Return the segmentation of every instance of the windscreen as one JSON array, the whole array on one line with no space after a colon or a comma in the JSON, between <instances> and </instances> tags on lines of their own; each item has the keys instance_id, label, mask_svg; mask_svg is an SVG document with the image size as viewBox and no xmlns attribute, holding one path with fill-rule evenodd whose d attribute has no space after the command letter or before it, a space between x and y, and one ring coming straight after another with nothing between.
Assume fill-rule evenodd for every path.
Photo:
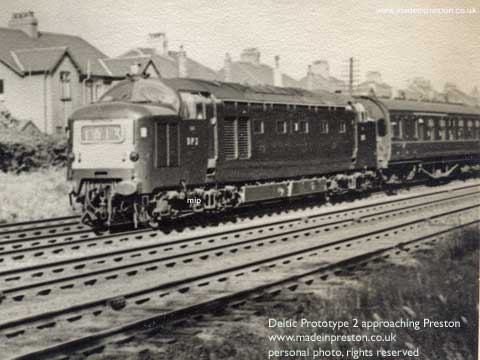
<instances>
[{"instance_id":1,"label":"windscreen","mask_svg":"<svg viewBox=\"0 0 480 360\"><path fill-rule=\"evenodd\" d=\"M178 113L180 106L180 100L176 91L166 85L161 81L157 79L139 79L125 81L118 84L108 91L100 98L99 102L114 102L118 101L122 102L143 103L167 107Z\"/></svg>"}]
</instances>

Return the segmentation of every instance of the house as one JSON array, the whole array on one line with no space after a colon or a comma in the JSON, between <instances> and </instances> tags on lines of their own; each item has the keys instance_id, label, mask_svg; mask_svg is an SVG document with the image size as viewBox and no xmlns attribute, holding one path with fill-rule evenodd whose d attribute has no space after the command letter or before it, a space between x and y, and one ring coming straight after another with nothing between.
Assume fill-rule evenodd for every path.
<instances>
[{"instance_id":1,"label":"house","mask_svg":"<svg viewBox=\"0 0 480 360\"><path fill-rule=\"evenodd\" d=\"M237 83L248 85L264 85L286 87L300 87L299 82L291 77L283 73L280 68L280 60L279 56L275 56L275 68L260 62L261 52L256 48L247 48L242 51L239 61L233 61L228 53L225 55L224 66L217 74L217 80L221 81Z\"/></svg>"},{"instance_id":2,"label":"house","mask_svg":"<svg viewBox=\"0 0 480 360\"><path fill-rule=\"evenodd\" d=\"M109 87L112 81L116 79L103 61L106 55L89 43L80 37L64 34L39 31L38 21L32 11L27 12L14 13L6 28L0 26L0 100L14 118L31 119L35 126L46 133L63 133L67 119L71 112L81 106L96 100L105 89Z\"/></svg>"},{"instance_id":3,"label":"house","mask_svg":"<svg viewBox=\"0 0 480 360\"><path fill-rule=\"evenodd\" d=\"M331 75L328 61L324 60L317 60L308 66L306 76L300 79L300 87L312 91L316 90L320 90L327 91L332 93L345 90L345 82L332 76Z\"/></svg>"},{"instance_id":4,"label":"house","mask_svg":"<svg viewBox=\"0 0 480 360\"><path fill-rule=\"evenodd\" d=\"M366 75L366 81L363 82L357 85L355 89L355 94L358 95L373 96L381 98L391 98L393 92L391 86L383 82L382 77L380 72L376 71L369 71Z\"/></svg>"},{"instance_id":5,"label":"house","mask_svg":"<svg viewBox=\"0 0 480 360\"><path fill-rule=\"evenodd\" d=\"M159 32L149 34L147 40L149 47L136 47L129 50L119 57L103 60L115 76L124 76L132 66L137 66L137 72L143 74L147 74L153 77L167 78L184 77L211 80L215 80L217 75L214 70L202 64L187 56L187 54L182 45L178 51L173 51L168 49L168 42L165 33Z\"/></svg>"},{"instance_id":6,"label":"house","mask_svg":"<svg viewBox=\"0 0 480 360\"><path fill-rule=\"evenodd\" d=\"M444 95L447 102L454 103L461 103L466 105L475 106L479 104L478 98L474 97L476 96L469 95L459 89L456 84L447 82L444 87Z\"/></svg>"},{"instance_id":7,"label":"house","mask_svg":"<svg viewBox=\"0 0 480 360\"><path fill-rule=\"evenodd\" d=\"M435 90L432 85L430 81L422 77L415 77L415 78L408 80L408 85L406 89L401 91L402 95L405 95L406 100L429 101L442 102L446 102L445 95Z\"/></svg>"}]
</instances>

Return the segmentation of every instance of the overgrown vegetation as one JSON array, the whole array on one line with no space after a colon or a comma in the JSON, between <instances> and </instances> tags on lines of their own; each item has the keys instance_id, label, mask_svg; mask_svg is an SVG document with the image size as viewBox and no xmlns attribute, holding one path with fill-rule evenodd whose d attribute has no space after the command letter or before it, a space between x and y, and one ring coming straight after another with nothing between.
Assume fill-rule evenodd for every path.
<instances>
[{"instance_id":1,"label":"overgrown vegetation","mask_svg":"<svg viewBox=\"0 0 480 360\"><path fill-rule=\"evenodd\" d=\"M0 173L0 223L22 221L53 217L67 216L72 213L68 200L69 185L66 180L66 169L49 168L29 173L15 174Z\"/></svg>"},{"instance_id":2,"label":"overgrown vegetation","mask_svg":"<svg viewBox=\"0 0 480 360\"><path fill-rule=\"evenodd\" d=\"M478 308L479 228L472 230L464 231L462 235L445 241L431 250L417 253L412 260L402 264L398 262L377 264L343 279L339 278L325 282L325 291L299 294L290 293L291 301L281 301L276 304L266 303L260 307L260 314L249 318L245 321L225 323L221 326L215 325L188 340L184 337L177 343L166 346L151 339L103 354L91 357L91 359L108 359L151 360L156 359L209 360L232 359L239 360L268 359L268 349L291 349L318 348L347 350L352 348L373 349L414 349L419 346L420 356L416 359L429 360L477 360ZM316 329L280 328L268 329L268 318L282 319L339 320L350 320L355 317L361 320L388 320L409 319L422 321L425 317L433 320L459 320L462 328L440 328L415 330L409 329L386 329L369 333L386 334L392 332L397 334L398 341L394 343L353 342L300 344L292 342L268 342L268 336L275 334L312 334ZM337 334L365 334L366 330L351 328L333 332ZM307 359L303 357L278 357L274 359ZM357 359L379 358L361 356ZM328 332L320 329L316 333Z\"/></svg>"},{"instance_id":3,"label":"overgrown vegetation","mask_svg":"<svg viewBox=\"0 0 480 360\"><path fill-rule=\"evenodd\" d=\"M0 172L7 172L20 173L38 169L43 169L51 167L63 167L67 162L68 151L66 138L41 134L35 135L27 135L15 129L5 129L0 129Z\"/></svg>"}]
</instances>

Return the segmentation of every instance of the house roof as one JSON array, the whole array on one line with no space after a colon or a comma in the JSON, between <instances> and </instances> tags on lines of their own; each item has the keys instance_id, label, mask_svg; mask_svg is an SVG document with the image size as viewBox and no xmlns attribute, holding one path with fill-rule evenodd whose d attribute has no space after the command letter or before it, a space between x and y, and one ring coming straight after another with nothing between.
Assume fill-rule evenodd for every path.
<instances>
[{"instance_id":1,"label":"house roof","mask_svg":"<svg viewBox=\"0 0 480 360\"><path fill-rule=\"evenodd\" d=\"M332 76L330 76L327 78L319 74L313 73L315 74L308 74L302 78L299 82L300 86L307 89L310 85L312 89L321 89L334 91L337 90L343 90L345 85L344 81L338 79ZM308 84L309 81L311 81L311 85ZM309 76L312 78L309 80Z\"/></svg>"},{"instance_id":2,"label":"house roof","mask_svg":"<svg viewBox=\"0 0 480 360\"><path fill-rule=\"evenodd\" d=\"M188 57L187 58L187 62L186 64L188 77L209 80L215 80L218 74L212 69ZM170 51L169 56L175 59L176 64L178 64L178 56L179 52L174 51ZM177 73L178 71L178 65L177 67Z\"/></svg>"},{"instance_id":3,"label":"house roof","mask_svg":"<svg viewBox=\"0 0 480 360\"><path fill-rule=\"evenodd\" d=\"M161 78L173 78L179 76L178 69L178 52L174 51L169 51L167 56L158 54L154 48L142 47L138 47L128 51L118 58L122 59L139 56L149 56L152 60L160 74ZM216 79L216 72L208 67L188 57L187 58L187 71L188 77L210 80Z\"/></svg>"},{"instance_id":4,"label":"house roof","mask_svg":"<svg viewBox=\"0 0 480 360\"><path fill-rule=\"evenodd\" d=\"M114 58L102 59L103 62L113 76L118 77L125 77L125 75L131 72L131 65L138 64L140 67L140 72L144 71L152 61L150 56L143 55L141 56L133 56L121 58Z\"/></svg>"},{"instance_id":5,"label":"house roof","mask_svg":"<svg viewBox=\"0 0 480 360\"><path fill-rule=\"evenodd\" d=\"M106 55L85 40L77 36L56 33L44 32L39 32L38 38L30 38L27 34L20 30L5 28L0 28L0 61L19 74L23 74L30 70L23 65L27 65L40 71L47 71L60 53L62 48L68 52L74 60L79 69L83 74L87 74L89 70L92 75L103 76L109 76L108 70L102 65L99 59L106 58Z\"/></svg>"},{"instance_id":6,"label":"house roof","mask_svg":"<svg viewBox=\"0 0 480 360\"><path fill-rule=\"evenodd\" d=\"M230 81L235 83L253 85L274 85L274 69L268 65L262 64L254 64L244 61L237 61L235 62L231 62L231 77ZM296 80L286 74L282 74L282 85L286 87L300 87L300 83ZM225 70L223 67L218 73L216 78L221 81L225 81Z\"/></svg>"},{"instance_id":7,"label":"house roof","mask_svg":"<svg viewBox=\"0 0 480 360\"><path fill-rule=\"evenodd\" d=\"M49 48L23 49L11 50L12 57L15 59L18 66L24 73L39 72L50 71L59 63L67 51L67 47L53 47Z\"/></svg>"},{"instance_id":8,"label":"house roof","mask_svg":"<svg viewBox=\"0 0 480 360\"><path fill-rule=\"evenodd\" d=\"M365 87L369 87L370 85L374 85L375 87L382 88L386 90L391 90L392 88L391 86L385 83L381 83L373 81L365 81L357 85L358 88Z\"/></svg>"}]
</instances>

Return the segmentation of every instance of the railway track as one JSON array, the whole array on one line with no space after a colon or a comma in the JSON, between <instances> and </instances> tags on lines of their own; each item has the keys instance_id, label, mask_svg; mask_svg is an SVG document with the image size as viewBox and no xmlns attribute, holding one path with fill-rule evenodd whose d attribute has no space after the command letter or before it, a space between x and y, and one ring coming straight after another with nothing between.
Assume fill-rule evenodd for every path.
<instances>
[{"instance_id":1,"label":"railway track","mask_svg":"<svg viewBox=\"0 0 480 360\"><path fill-rule=\"evenodd\" d=\"M478 221L478 187L472 185L459 188L384 202L380 204L353 208L347 216L345 211L318 213L318 217L279 221L254 228L231 230L228 235L214 235L210 237L173 240L169 243L157 244L158 250L176 246L167 256L156 252L156 258L129 257L129 262L113 268L107 258L120 255L106 254L104 258L76 259L66 264L51 263L34 268L26 267L1 273L4 302L0 305L1 318L0 335L4 340L0 349L11 357L24 358L49 358L55 352L62 352L74 345L89 345L102 339L166 319L175 318L193 310L206 307L272 286L293 276L305 276L315 269L327 267L443 232ZM86 262L76 275L68 266L91 260L97 262L98 267ZM32 271L43 272L40 281L32 280ZM5 276L18 277L5 286ZM138 254L138 249L123 250L130 255ZM459 221L453 224L444 221L453 217ZM60 265L65 267L62 271L58 271Z\"/></svg>"},{"instance_id":2,"label":"railway track","mask_svg":"<svg viewBox=\"0 0 480 360\"><path fill-rule=\"evenodd\" d=\"M21 222L13 223L0 224L0 243L4 240L28 238L37 236L57 234L68 231L86 229L86 227L79 222L80 218L79 216L65 216L67 217L62 217Z\"/></svg>"},{"instance_id":3,"label":"railway track","mask_svg":"<svg viewBox=\"0 0 480 360\"><path fill-rule=\"evenodd\" d=\"M125 279L130 278L131 274L144 266L156 266L165 262L174 262L183 257L193 256L214 251L222 251L226 248L233 245L237 246L246 244L262 236L262 234L281 233L286 229L290 232L306 229L320 229L323 233L347 227L359 221L359 214L362 214L362 222L371 222L380 221L385 217L389 217L411 211L422 201L422 197L414 196L402 200L383 202L379 204L359 207L343 212L335 211L317 215L313 215L308 218L296 218L286 221L272 222L267 225L255 225L204 236L189 237L159 242L158 234L154 232L149 235L150 244L128 248L96 255L92 257L71 258L67 260L41 264L36 266L14 268L4 271L0 271L0 282L4 293L17 302L23 302L30 298L34 299L39 296L46 298L64 290L86 286L99 281L98 277L103 277L103 281ZM443 193L437 193L432 195L430 203L421 209L428 211L430 207L439 206L449 199L434 199L443 195ZM457 191L464 192L463 198L471 196L472 187ZM138 240L144 235L137 235L133 238ZM120 239L126 239L123 235Z\"/></svg>"},{"instance_id":4,"label":"railway track","mask_svg":"<svg viewBox=\"0 0 480 360\"><path fill-rule=\"evenodd\" d=\"M75 221L75 216L55 219L34 221L34 227L26 229L28 222L9 225L3 228L9 230L4 233L0 230L0 266L9 259L18 262L30 262L41 261L47 258L63 258L66 252L76 254L97 250L98 239L106 239L102 246L109 245L116 246L120 242L123 248L133 237L137 240L146 238L140 234L147 234L152 237L156 234L168 237L170 233L197 233L200 229L205 228L205 224L195 226L190 223L181 225L173 232L171 228L154 230L147 229L130 230L120 233L106 233L102 236L91 231L91 229ZM300 216L305 216L325 207L312 202L309 206L297 207L293 206L282 211L267 209L261 209L254 212L241 212L239 217L225 219L220 222L213 222L212 226L221 226L234 222L247 222L267 216L277 216L293 212ZM119 234L126 235L122 238L118 238ZM65 221L72 221L71 225ZM114 242L108 239L115 239Z\"/></svg>"},{"instance_id":5,"label":"railway track","mask_svg":"<svg viewBox=\"0 0 480 360\"><path fill-rule=\"evenodd\" d=\"M0 252L9 246L13 248L31 248L39 246L55 237L64 237L62 241L67 242L78 237L94 237L98 235L91 231L91 228L81 223L79 216L69 216L63 217L37 220L6 224L0 224ZM215 216L211 216L207 217L196 214L198 216L184 216L173 222L162 224L158 231L167 234L173 231L181 232L194 231L207 226L220 226L226 223L234 221L248 221L256 217L279 215L278 209L279 205L283 208L282 212L293 211L301 211L310 208L319 208L325 204L321 204L314 198L301 201L289 200L285 202L265 204L261 207L248 207L235 209L234 212L228 215L221 213L221 217ZM413 183L411 188L420 188L424 186L424 182ZM131 231L127 228L119 228L114 232L118 233ZM383 196L383 191L371 194L371 196ZM143 228L142 230L146 231L151 230Z\"/></svg>"}]
</instances>

